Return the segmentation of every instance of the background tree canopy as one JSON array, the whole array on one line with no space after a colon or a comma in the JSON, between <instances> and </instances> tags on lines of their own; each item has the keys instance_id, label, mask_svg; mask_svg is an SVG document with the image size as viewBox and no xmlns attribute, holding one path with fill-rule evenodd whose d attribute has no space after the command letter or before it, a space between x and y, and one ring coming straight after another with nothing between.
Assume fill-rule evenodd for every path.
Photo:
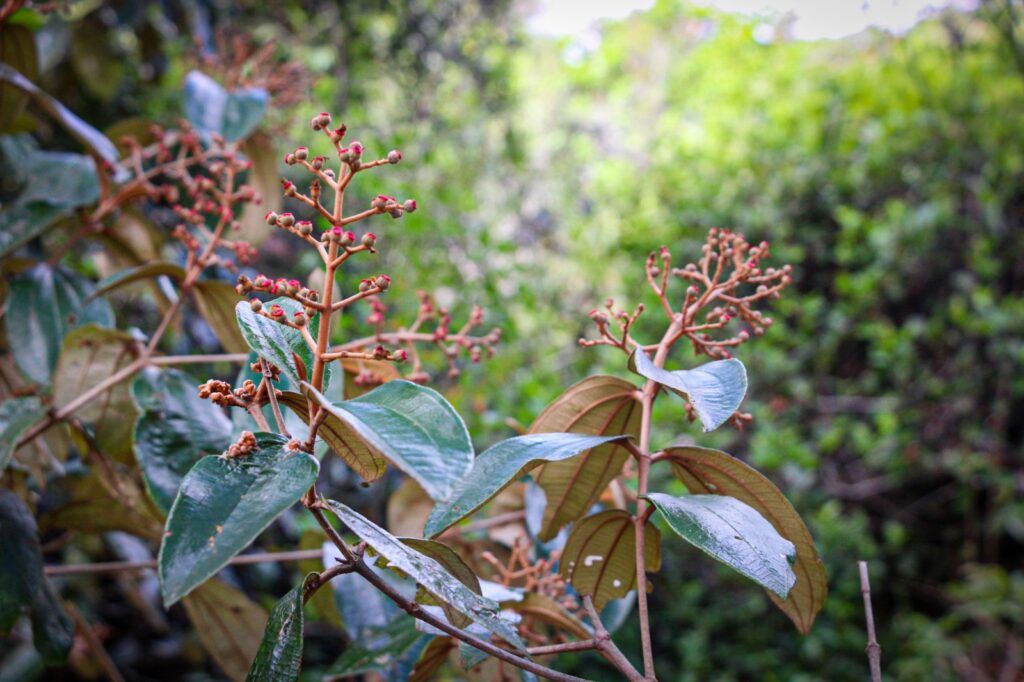
<instances>
[{"instance_id":1,"label":"background tree canopy","mask_svg":"<svg viewBox=\"0 0 1024 682\"><path fill-rule=\"evenodd\" d=\"M440 303L478 302L504 334L496 359L435 381L465 417L480 450L531 421L567 385L620 359L576 344L590 325L586 313L610 297L623 306L657 303L644 286L643 260L660 244L679 254L698 253L708 227L727 227L770 242L779 261L794 264L794 285L774 307L775 327L738 355L750 369L750 428L713 434L701 443L726 449L757 466L785 490L810 526L829 573L830 598L809 636L798 636L763 596L680 546L668 551L654 581L652 624L662 679L864 680L864 631L856 559L870 560L885 671L894 680L1009 680L1024 674L1024 374L1024 7L1014 0L983 2L975 11L938 13L901 37L873 30L836 42L787 40L782 23L766 42L759 21L663 0L652 9L605 25L592 50L526 33L514 2L429 0L346 3L186 2L78 2L53 15L23 14L31 47L16 49L13 25L4 25L2 58L112 139L181 116L184 74L197 67L228 86L256 81L271 94L270 114L246 153L275 160L325 107L383 150L399 148L411 162L391 174L387 188L418 199L420 210L400 223L401 242L371 267L395 274L397 285L434 291ZM155 586L142 577L71 582L66 590L93 623L102 623L105 649L130 679L216 679L181 615L138 614L137 597ZM73 150L73 138L47 118L0 108L5 136L0 194L6 206L22 187L18 145ZM281 236L256 228L247 237L264 242L257 270L312 269ZM13 637L0 640L2 679L49 679L29 648ZM288 566L267 566L241 573L238 581L268 607L294 578ZM107 275L129 256L96 248L68 253L68 262L87 276ZM130 558L137 547L117 533L82 544L73 560ZM307 649L309 675L329 664L330 617L317 613ZM183 353L217 347L216 335L197 317L177 339ZM337 474L354 499L380 516L392 483L362 489ZM122 328L156 319L152 308L130 300L116 310ZM102 674L86 652L74 651L66 675L77 679ZM655 425L663 442L691 436L667 409ZM597 679L607 672L599 660L565 657L567 671ZM309 528L283 522L264 546L288 547ZM22 247L30 255L61 242L71 230L53 230ZM416 298L408 295L386 301L396 318L415 318ZM639 649L629 622L616 636L628 656ZM269 50L266 69L242 59L250 45ZM7 338L3 374L16 375L9 355L18 340ZM266 191L277 197L276 174L274 167Z\"/></svg>"}]
</instances>

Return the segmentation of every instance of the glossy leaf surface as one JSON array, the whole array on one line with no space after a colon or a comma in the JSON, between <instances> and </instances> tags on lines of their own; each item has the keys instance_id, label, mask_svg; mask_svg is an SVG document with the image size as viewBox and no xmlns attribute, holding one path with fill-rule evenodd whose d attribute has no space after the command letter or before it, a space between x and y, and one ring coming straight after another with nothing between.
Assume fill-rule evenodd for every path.
<instances>
[{"instance_id":1,"label":"glossy leaf surface","mask_svg":"<svg viewBox=\"0 0 1024 682\"><path fill-rule=\"evenodd\" d=\"M543 541L550 541L561 528L582 516L594 505L602 493L620 472L630 454L620 442L611 442L584 452L570 459L544 464L531 474L545 493L547 502L538 537ZM636 388L632 383L610 376L591 376L575 384L541 413L530 428L530 433L567 432L595 435L639 435L641 411Z\"/></svg>"},{"instance_id":2,"label":"glossy leaf surface","mask_svg":"<svg viewBox=\"0 0 1024 682\"><path fill-rule=\"evenodd\" d=\"M385 626L371 630L363 638L352 642L342 655L327 670L328 680L352 678L358 675L375 672L380 673L387 682L403 682L409 680L411 673L424 650L434 637L422 633L416 629L413 618L403 615Z\"/></svg>"},{"instance_id":3,"label":"glossy leaf surface","mask_svg":"<svg viewBox=\"0 0 1024 682\"><path fill-rule=\"evenodd\" d=\"M807 634L824 603L828 587L824 566L816 550L810 533L800 516L782 493L770 480L742 461L718 450L695 447L667 448L666 453L677 476L692 494L726 495L741 500L755 509L784 537L793 543L796 549L796 560L792 567L797 579L785 600L780 600L772 591L768 594L776 604L793 622L802 633Z\"/></svg>"},{"instance_id":4,"label":"glossy leaf surface","mask_svg":"<svg viewBox=\"0 0 1024 682\"><path fill-rule=\"evenodd\" d=\"M473 447L464 423L451 405L437 391L403 380L396 380L387 383L360 397L340 402L331 402L306 383L302 389L324 406L335 420L342 423L333 425L352 456L361 455L358 459L365 459L365 451L386 459L417 481L432 499L444 500L451 496L456 482L468 472L473 462ZM358 438L358 444L352 442L353 437Z\"/></svg>"},{"instance_id":5,"label":"glossy leaf surface","mask_svg":"<svg viewBox=\"0 0 1024 682\"><path fill-rule=\"evenodd\" d=\"M654 365L643 351L634 351L629 360L629 369L642 376L655 381L688 400L698 415L706 432L719 427L733 415L741 404L747 389L747 379L745 367L738 359L719 360L710 362L691 370L668 371Z\"/></svg>"},{"instance_id":6,"label":"glossy leaf surface","mask_svg":"<svg viewBox=\"0 0 1024 682\"><path fill-rule=\"evenodd\" d=\"M140 265L117 272L97 283L96 287L90 295L90 299L109 293L129 284L162 276L167 276L177 281L181 281L185 275L184 269L173 263L157 261Z\"/></svg>"},{"instance_id":7,"label":"glossy leaf surface","mask_svg":"<svg viewBox=\"0 0 1024 682\"><path fill-rule=\"evenodd\" d=\"M248 546L271 522L300 498L316 479L319 465L311 455L287 449L285 438L261 432L257 437L257 450L245 456L234 458L212 456L201 459L184 478L168 517L159 556L159 572L165 606L171 605L216 573L233 557Z\"/></svg>"},{"instance_id":8,"label":"glossy leaf surface","mask_svg":"<svg viewBox=\"0 0 1024 682\"><path fill-rule=\"evenodd\" d=\"M348 507L331 499L328 503L331 509L346 526L392 565L402 571L437 599L450 605L521 651L525 646L513 626L500 617L498 604L474 592L444 569L437 561L410 548L400 540Z\"/></svg>"},{"instance_id":9,"label":"glossy leaf surface","mask_svg":"<svg viewBox=\"0 0 1024 682\"><path fill-rule=\"evenodd\" d=\"M399 538L404 544L419 553L436 561L451 575L476 594L482 594L479 580L471 568L467 565L456 551L444 544L436 541L414 538ZM445 602L440 602L448 620L457 627L463 628L469 625L471 620Z\"/></svg>"},{"instance_id":10,"label":"glossy leaf surface","mask_svg":"<svg viewBox=\"0 0 1024 682\"><path fill-rule=\"evenodd\" d=\"M143 474L148 492L160 510L167 514L174 501L183 478L196 463L205 456L223 453L231 443L232 425L220 408L198 397L196 379L177 369L149 370L138 376L131 386L132 397L140 413L134 425L135 455Z\"/></svg>"},{"instance_id":11,"label":"glossy leaf surface","mask_svg":"<svg viewBox=\"0 0 1024 682\"><path fill-rule=\"evenodd\" d=\"M429 537L434 537L481 507L508 485L540 464L564 460L606 443L625 440L628 436L593 436L564 433L544 433L517 437L500 442L485 451L475 460L469 473L458 482L450 498L436 506L428 519L424 532Z\"/></svg>"},{"instance_id":12,"label":"glossy leaf surface","mask_svg":"<svg viewBox=\"0 0 1024 682\"><path fill-rule=\"evenodd\" d=\"M763 516L747 504L734 498L715 495L690 495L678 497L652 492L648 497L675 532L695 546L785 599L796 579L790 564L795 557L795 546L780 535Z\"/></svg>"},{"instance_id":13,"label":"glossy leaf surface","mask_svg":"<svg viewBox=\"0 0 1024 682\"><path fill-rule=\"evenodd\" d=\"M582 595L591 595L595 606L599 611L611 600L623 597L636 587L636 559L635 555L636 529L630 514L622 510L607 510L585 518L574 525L561 555L558 572ZM645 530L645 565L648 571L655 572L660 569L660 534L655 527L648 525Z\"/></svg>"},{"instance_id":14,"label":"glossy leaf surface","mask_svg":"<svg viewBox=\"0 0 1024 682\"><path fill-rule=\"evenodd\" d=\"M40 548L35 520L25 503L14 493L6 489L0 489L0 545L3 549L3 559L0 563L0 632L7 632L30 607L42 585L42 553Z\"/></svg>"},{"instance_id":15,"label":"glossy leaf surface","mask_svg":"<svg viewBox=\"0 0 1024 682\"><path fill-rule=\"evenodd\" d=\"M301 382L308 379L313 367L313 353L299 331L269 319L252 311L248 302L240 301L235 306L236 320L242 335L249 348L268 361L281 369L283 375L291 381L293 387L297 389ZM266 303L264 307L268 309L275 304L280 305L289 319L302 308L298 303L286 298L277 298ZM312 336L316 338L319 327L319 315L315 315L306 324ZM325 386L329 384L332 365L328 364L325 373Z\"/></svg>"},{"instance_id":16,"label":"glossy leaf surface","mask_svg":"<svg viewBox=\"0 0 1024 682\"><path fill-rule=\"evenodd\" d=\"M33 645L46 666L60 665L66 661L73 645L74 637L74 624L61 603L60 596L50 582L43 576L40 587L33 599L30 608L30 614L33 636Z\"/></svg>"}]
</instances>

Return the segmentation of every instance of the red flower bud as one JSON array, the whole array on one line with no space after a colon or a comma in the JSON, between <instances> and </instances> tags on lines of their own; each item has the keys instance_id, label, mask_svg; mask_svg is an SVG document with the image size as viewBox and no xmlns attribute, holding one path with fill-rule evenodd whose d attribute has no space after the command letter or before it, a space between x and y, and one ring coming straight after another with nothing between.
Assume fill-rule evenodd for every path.
<instances>
[{"instance_id":1,"label":"red flower bud","mask_svg":"<svg viewBox=\"0 0 1024 682\"><path fill-rule=\"evenodd\" d=\"M402 160L403 156L401 152L397 150L393 150L388 153L387 158L388 163L393 164L397 164Z\"/></svg>"},{"instance_id":2,"label":"red flower bud","mask_svg":"<svg viewBox=\"0 0 1024 682\"><path fill-rule=\"evenodd\" d=\"M275 225L278 223L279 217L277 213L273 211L270 211L265 214L265 221L270 225Z\"/></svg>"},{"instance_id":3,"label":"red flower bud","mask_svg":"<svg viewBox=\"0 0 1024 682\"><path fill-rule=\"evenodd\" d=\"M278 221L281 226L287 228L293 226L295 223L295 219L293 213L283 213L278 216Z\"/></svg>"},{"instance_id":4,"label":"red flower bud","mask_svg":"<svg viewBox=\"0 0 1024 682\"><path fill-rule=\"evenodd\" d=\"M364 146L358 141L355 141L350 144L349 149L355 157L361 156L364 150Z\"/></svg>"},{"instance_id":5,"label":"red flower bud","mask_svg":"<svg viewBox=\"0 0 1024 682\"><path fill-rule=\"evenodd\" d=\"M383 291L388 289L390 285L391 281L390 277L382 274L375 279L374 284Z\"/></svg>"},{"instance_id":6,"label":"red flower bud","mask_svg":"<svg viewBox=\"0 0 1024 682\"><path fill-rule=\"evenodd\" d=\"M353 232L349 231L345 231L345 232L341 234L339 243L344 246L351 246L355 241L355 236Z\"/></svg>"},{"instance_id":7,"label":"red flower bud","mask_svg":"<svg viewBox=\"0 0 1024 682\"><path fill-rule=\"evenodd\" d=\"M398 362L406 362L408 358L407 350L401 349L393 354L392 359Z\"/></svg>"},{"instance_id":8,"label":"red flower bud","mask_svg":"<svg viewBox=\"0 0 1024 682\"><path fill-rule=\"evenodd\" d=\"M294 153L294 157L298 160L306 160L308 157L308 147L298 147Z\"/></svg>"},{"instance_id":9,"label":"red flower bud","mask_svg":"<svg viewBox=\"0 0 1024 682\"><path fill-rule=\"evenodd\" d=\"M403 207L404 211L409 213L414 212L417 208L417 204L416 200L412 199L408 199L403 203Z\"/></svg>"},{"instance_id":10,"label":"red flower bud","mask_svg":"<svg viewBox=\"0 0 1024 682\"><path fill-rule=\"evenodd\" d=\"M367 247L373 247L377 239L376 234L369 232L364 234L361 240L362 244Z\"/></svg>"},{"instance_id":11,"label":"red flower bud","mask_svg":"<svg viewBox=\"0 0 1024 682\"><path fill-rule=\"evenodd\" d=\"M287 153L284 158L284 163L287 165L294 165L296 162L296 156L292 153Z\"/></svg>"},{"instance_id":12,"label":"red flower bud","mask_svg":"<svg viewBox=\"0 0 1024 682\"><path fill-rule=\"evenodd\" d=\"M306 220L300 221L295 224L297 231L303 236L307 236L311 234L313 230L313 225L311 221Z\"/></svg>"}]
</instances>

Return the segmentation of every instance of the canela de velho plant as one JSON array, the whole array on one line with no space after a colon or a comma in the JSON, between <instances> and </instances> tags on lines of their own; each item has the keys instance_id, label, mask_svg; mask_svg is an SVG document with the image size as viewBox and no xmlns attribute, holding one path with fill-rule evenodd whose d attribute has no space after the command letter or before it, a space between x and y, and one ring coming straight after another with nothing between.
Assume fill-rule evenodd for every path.
<instances>
[{"instance_id":1,"label":"canela de velho plant","mask_svg":"<svg viewBox=\"0 0 1024 682\"><path fill-rule=\"evenodd\" d=\"M613 306L590 314L599 335L582 346L610 346L624 353L623 370L639 377L593 376L573 385L543 412L527 433L500 442L477 455L460 416L442 396L424 385L416 344L438 344L450 360L464 349L475 359L491 352L498 335L470 336L481 317L478 310L460 331L452 332L449 316L424 297L420 315L411 328L333 343L333 324L344 310L365 300L373 306L373 324L384 321L380 296L393 290L388 274L363 279L354 292L338 291L336 274L351 258L375 253L385 240L357 225L383 213L397 219L417 208L416 202L379 194L367 207L345 214L345 191L361 172L402 161L399 151L368 161L362 143L345 141L346 129L323 112L312 118L311 129L329 138L332 159L299 147L284 158L312 175L306 189L284 180L284 195L307 206L312 220L269 212L265 221L305 242L322 260L324 275L320 287L263 275L239 278L236 317L242 337L257 357L255 378L235 388L214 379L200 386L200 396L219 405L247 409L256 425L218 456L203 457L184 477L170 506L159 555L159 574L165 606L176 603L224 567L279 515L300 500L331 542L333 565L309 575L275 605L250 672L250 680L295 680L300 671L304 604L323 586L343 575L359 576L415 620L430 639L409 675L426 680L458 645L462 667L473 669L489 657L530 674L556 680L577 679L540 662L560 652L594 650L629 680L656 679L649 623L647 572L659 570L662 533L651 522L657 515L668 530L760 585L803 633L809 630L826 594L824 570L805 525L778 489L754 469L724 452L695 446L652 445L652 412L655 401L668 393L681 397L686 415L709 431L729 422L741 427L751 417L738 412L747 388L746 370L731 351L773 324L757 307L778 295L790 281L790 267L768 267L769 244L750 245L741 234L712 229L698 262L674 269L667 249L651 255L644 270L668 323L654 343L633 336L642 305L630 313ZM396 536L340 500L325 499L317 491L319 463L314 454L320 441L368 482L378 479L390 464L407 476L412 490L433 505L419 537ZM525 515L500 510L499 499L527 475L545 498L540 521L495 552L492 531ZM640 622L643 661L635 665L620 652L600 616L608 604L634 593ZM372 642L356 642L330 672L340 675L366 670L365 658L391 660L395 641L379 636ZM691 369L667 369L671 350L682 340L713 360ZM689 493L675 497L648 488L653 466L669 467ZM336 397L345 372L377 387L348 401ZM392 365L412 362L414 382L398 378ZM685 285L681 304L673 302L668 289L678 279ZM287 410L301 418L302 430L288 429Z\"/></svg>"}]
</instances>

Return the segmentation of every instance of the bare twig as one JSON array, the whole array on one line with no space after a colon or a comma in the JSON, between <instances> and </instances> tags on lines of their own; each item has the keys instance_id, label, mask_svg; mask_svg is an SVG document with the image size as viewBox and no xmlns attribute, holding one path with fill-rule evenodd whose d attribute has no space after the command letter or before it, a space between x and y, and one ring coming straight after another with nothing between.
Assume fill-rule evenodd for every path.
<instances>
[{"instance_id":1,"label":"bare twig","mask_svg":"<svg viewBox=\"0 0 1024 682\"><path fill-rule=\"evenodd\" d=\"M585 595L582 600L594 630L595 635L594 640L598 644L596 648L632 682L642 682L647 678L639 673L636 669L618 648L615 644L600 618L590 595Z\"/></svg>"},{"instance_id":2,"label":"bare twig","mask_svg":"<svg viewBox=\"0 0 1024 682\"><path fill-rule=\"evenodd\" d=\"M85 574L113 573L157 568L158 564L156 559L149 560L104 562L66 565L52 565L44 567L44 574L48 576L55 576ZM230 561L228 565L243 565L263 563L279 563L301 561L321 558L322 553L320 549L269 553L257 553L237 556Z\"/></svg>"},{"instance_id":3,"label":"bare twig","mask_svg":"<svg viewBox=\"0 0 1024 682\"><path fill-rule=\"evenodd\" d=\"M64 605L66 610L76 624L76 629L83 639L107 678L111 682L124 682L124 678L120 673L98 637L92 627L72 602L66 601Z\"/></svg>"},{"instance_id":4,"label":"bare twig","mask_svg":"<svg viewBox=\"0 0 1024 682\"><path fill-rule=\"evenodd\" d=\"M882 678L881 671L881 648L877 640L871 598L868 565L866 561L859 561L858 564L862 594L864 603L868 642L866 649L869 662L871 678L872 682L881 682Z\"/></svg>"},{"instance_id":5,"label":"bare twig","mask_svg":"<svg viewBox=\"0 0 1024 682\"><path fill-rule=\"evenodd\" d=\"M290 439L291 436L286 427L284 418L277 400L276 393L273 383L273 374L268 364L265 359L261 357L259 361L261 368L267 387L267 393L272 409L278 431L282 435Z\"/></svg>"}]
</instances>

